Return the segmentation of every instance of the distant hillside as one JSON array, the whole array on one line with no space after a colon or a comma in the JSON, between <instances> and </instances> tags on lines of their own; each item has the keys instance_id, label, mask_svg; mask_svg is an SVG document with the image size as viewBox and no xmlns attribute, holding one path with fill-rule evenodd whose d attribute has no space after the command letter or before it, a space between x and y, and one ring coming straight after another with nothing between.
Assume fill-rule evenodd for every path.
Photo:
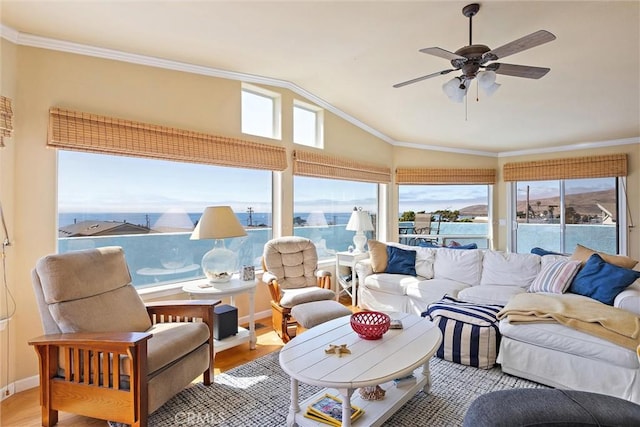
<instances>
[{"instance_id":1,"label":"distant hillside","mask_svg":"<svg viewBox=\"0 0 640 427\"><path fill-rule=\"evenodd\" d=\"M584 215L598 215L602 213L596 202L614 214L614 220L616 216L616 193L614 189L608 190L575 194L566 195L565 200L568 207L573 207L577 213ZM530 205L534 212L540 213L548 209L549 206L559 206L560 202L559 196L554 198L530 199ZM467 206L459 210L461 216L488 216L487 205L480 204ZM517 211L522 212L526 212L526 201L522 200L517 202Z\"/></svg>"}]
</instances>

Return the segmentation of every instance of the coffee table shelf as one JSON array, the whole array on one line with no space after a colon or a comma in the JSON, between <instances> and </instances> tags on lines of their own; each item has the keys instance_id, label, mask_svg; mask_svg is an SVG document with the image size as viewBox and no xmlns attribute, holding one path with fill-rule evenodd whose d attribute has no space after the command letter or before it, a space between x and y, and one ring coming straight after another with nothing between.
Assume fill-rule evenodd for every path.
<instances>
[{"instance_id":1,"label":"coffee table shelf","mask_svg":"<svg viewBox=\"0 0 640 427\"><path fill-rule=\"evenodd\" d=\"M362 426L367 426L376 427L381 425L396 412L419 391L424 388L427 394L429 390L429 377L422 374L422 368L418 368L413 372L417 380L415 384L398 387L391 381L380 385L386 392L384 399L373 401L363 399L359 394L358 390L355 390L351 398L351 404L362 409L365 412L356 420L351 424L355 427ZM326 424L304 417L307 406L326 393L340 398L338 390L329 388L324 389L305 400L300 403L301 412L295 414L295 423L301 427L315 427L328 426Z\"/></svg>"}]
</instances>

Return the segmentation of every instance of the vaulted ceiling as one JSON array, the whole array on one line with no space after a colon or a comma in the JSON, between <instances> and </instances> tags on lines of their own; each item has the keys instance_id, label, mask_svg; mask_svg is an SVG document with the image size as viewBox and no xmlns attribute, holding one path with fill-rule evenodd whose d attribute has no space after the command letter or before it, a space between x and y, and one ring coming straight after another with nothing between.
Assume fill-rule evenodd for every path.
<instances>
[{"instance_id":1,"label":"vaulted ceiling","mask_svg":"<svg viewBox=\"0 0 640 427\"><path fill-rule=\"evenodd\" d=\"M471 86L465 103L453 103L442 93L442 85L457 73L440 76L397 89L394 84L452 67L448 60L418 52L421 48L437 46L453 52L469 43L469 23L460 10L469 2L445 1L113 1L28 1L0 0L0 23L22 35L33 35L223 70L260 76L289 83L369 127L392 144L438 147L444 150L482 152L491 155L503 153L637 139L640 135L640 1L484 1L473 21L473 43L495 48L543 28L554 34L558 39L513 55L499 62L552 68L547 75L538 80L499 75L497 80L502 86L491 98L480 92L476 102L476 83Z\"/></svg>"}]
</instances>

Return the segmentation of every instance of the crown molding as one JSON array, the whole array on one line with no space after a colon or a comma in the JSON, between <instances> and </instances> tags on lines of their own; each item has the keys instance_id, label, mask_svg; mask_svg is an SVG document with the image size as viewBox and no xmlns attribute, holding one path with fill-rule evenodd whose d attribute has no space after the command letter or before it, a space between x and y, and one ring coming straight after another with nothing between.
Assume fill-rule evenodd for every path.
<instances>
[{"instance_id":1,"label":"crown molding","mask_svg":"<svg viewBox=\"0 0 640 427\"><path fill-rule=\"evenodd\" d=\"M535 154L571 151L589 148L595 148L640 143L640 137L598 142L590 142L554 147L527 150L500 152L491 152L421 144L417 143L397 141L359 120L351 116L319 97L292 82L268 77L225 70L137 54L54 39L20 32L0 23L0 36L14 44L88 56L171 70L251 83L267 85L287 89L312 102L346 121L391 145L423 150L438 151L489 157L506 157Z\"/></svg>"},{"instance_id":2,"label":"crown molding","mask_svg":"<svg viewBox=\"0 0 640 427\"><path fill-rule=\"evenodd\" d=\"M395 142L390 143L395 146L402 147L435 151L449 152L453 153L489 157L499 157L499 153L483 151L475 150L464 149L449 147L438 146L407 142L393 141Z\"/></svg>"},{"instance_id":3,"label":"crown molding","mask_svg":"<svg viewBox=\"0 0 640 427\"><path fill-rule=\"evenodd\" d=\"M592 142L579 143L561 146L559 147L551 147L536 149L513 151L498 153L498 157L509 157L525 155L572 151L608 147L635 144L640 144L640 136L636 137L612 140Z\"/></svg>"}]
</instances>

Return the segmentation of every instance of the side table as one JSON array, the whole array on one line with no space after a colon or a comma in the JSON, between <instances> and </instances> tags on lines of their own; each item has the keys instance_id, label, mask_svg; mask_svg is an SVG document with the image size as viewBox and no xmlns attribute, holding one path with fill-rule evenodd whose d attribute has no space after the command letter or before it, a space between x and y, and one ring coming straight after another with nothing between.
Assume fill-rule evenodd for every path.
<instances>
[{"instance_id":1,"label":"side table","mask_svg":"<svg viewBox=\"0 0 640 427\"><path fill-rule=\"evenodd\" d=\"M355 269L355 266L358 261L368 258L369 256L368 252L356 253L354 252L342 251L336 253L336 281L337 285L336 294L336 298L339 300L340 295L343 291L352 297L352 304L355 308L357 301L357 277ZM340 266L346 266L350 267L350 274L351 278L350 282L342 278L340 274Z\"/></svg>"},{"instance_id":2,"label":"side table","mask_svg":"<svg viewBox=\"0 0 640 427\"><path fill-rule=\"evenodd\" d=\"M228 337L221 340L214 340L214 352L216 353L239 345L248 341L251 350L255 349L257 341L255 331L255 293L257 284L257 280L243 281L235 277L228 282L222 283L211 283L206 279L201 279L190 282L182 288L184 292L189 293L192 299L201 299L205 298L218 299L229 296L231 305L235 305L235 296L244 293L248 294L249 300L249 329L238 326L238 333L234 336Z\"/></svg>"}]
</instances>

